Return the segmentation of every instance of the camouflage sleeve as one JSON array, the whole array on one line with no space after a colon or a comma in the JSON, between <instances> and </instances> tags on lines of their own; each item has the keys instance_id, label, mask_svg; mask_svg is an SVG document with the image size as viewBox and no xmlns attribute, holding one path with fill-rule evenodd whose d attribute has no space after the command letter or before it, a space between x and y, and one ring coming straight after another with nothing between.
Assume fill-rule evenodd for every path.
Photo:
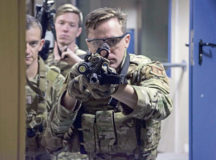
<instances>
[{"instance_id":1,"label":"camouflage sleeve","mask_svg":"<svg viewBox=\"0 0 216 160\"><path fill-rule=\"evenodd\" d=\"M50 123L50 127L53 134L54 135L58 135L56 136L62 137L64 133L68 130L69 127L71 127L75 118L81 104L80 105L80 101L77 101L77 103L75 107L75 110L72 111L67 109L62 105L61 104L62 99L64 96L66 92L68 83L70 79L68 75L67 77L62 85L60 86L58 91L57 92L60 97L58 99L58 104L56 104L54 108L51 111L48 122Z\"/></svg>"},{"instance_id":2,"label":"camouflage sleeve","mask_svg":"<svg viewBox=\"0 0 216 160\"><path fill-rule=\"evenodd\" d=\"M47 127L44 134L43 144L47 149L50 153L58 152L58 151L62 149L63 145L62 141L64 135L73 124L74 121L76 117L78 111L81 105L79 101L76 105L76 109L73 111L68 110L63 106L61 104L62 97L63 97L66 91L65 90L66 82L65 82L62 89L61 93L62 93L59 99L57 104L53 107L48 117L47 122Z\"/></svg>"},{"instance_id":3,"label":"camouflage sleeve","mask_svg":"<svg viewBox=\"0 0 216 160\"><path fill-rule=\"evenodd\" d=\"M165 118L171 113L172 109L172 102L170 98L169 91L168 77L167 76L163 66L158 62L153 62L146 65L141 66L137 71L136 69L136 74L138 81L139 82L135 84L137 85L132 85L137 95L138 99L137 104L135 108L130 114L130 115L140 119L144 119L146 120L150 118L153 119L157 120L161 120Z\"/></svg>"},{"instance_id":4,"label":"camouflage sleeve","mask_svg":"<svg viewBox=\"0 0 216 160\"><path fill-rule=\"evenodd\" d=\"M52 106L57 102L60 96L60 93L63 86L65 80L64 76L59 73L54 82L52 85L51 96L51 103L55 103L53 104L52 105Z\"/></svg>"},{"instance_id":5,"label":"camouflage sleeve","mask_svg":"<svg viewBox=\"0 0 216 160\"><path fill-rule=\"evenodd\" d=\"M80 106L80 104L79 102L77 103L74 111L71 111L67 109L63 106L62 106L60 101L61 101L62 98L61 97L57 105L53 108L49 117L49 127L50 127L53 134L59 137L63 137L65 132L67 132L70 127L72 126L75 119ZM63 96L65 93L65 92L61 95Z\"/></svg>"}]
</instances>

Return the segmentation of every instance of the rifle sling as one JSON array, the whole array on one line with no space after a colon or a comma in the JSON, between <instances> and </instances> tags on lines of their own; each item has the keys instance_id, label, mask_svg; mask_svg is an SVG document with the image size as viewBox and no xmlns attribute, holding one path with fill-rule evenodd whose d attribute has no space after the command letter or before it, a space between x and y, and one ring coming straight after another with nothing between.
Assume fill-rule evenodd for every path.
<instances>
[{"instance_id":1,"label":"rifle sling","mask_svg":"<svg viewBox=\"0 0 216 160\"><path fill-rule=\"evenodd\" d=\"M127 74L130 63L130 58L129 53L126 53L126 57L124 63L122 67L122 69L120 73L122 75L126 76L126 74ZM125 82L126 84L126 80L125 78Z\"/></svg>"},{"instance_id":2,"label":"rifle sling","mask_svg":"<svg viewBox=\"0 0 216 160\"><path fill-rule=\"evenodd\" d=\"M127 84L126 75L127 74L130 63L130 58L129 53L126 52L126 55L123 66L122 67L122 71L121 69L120 76L121 74L124 79L124 83L122 84ZM112 97L111 98L109 102L109 106L110 105L115 108L116 108L117 104L118 104L118 100Z\"/></svg>"}]
</instances>

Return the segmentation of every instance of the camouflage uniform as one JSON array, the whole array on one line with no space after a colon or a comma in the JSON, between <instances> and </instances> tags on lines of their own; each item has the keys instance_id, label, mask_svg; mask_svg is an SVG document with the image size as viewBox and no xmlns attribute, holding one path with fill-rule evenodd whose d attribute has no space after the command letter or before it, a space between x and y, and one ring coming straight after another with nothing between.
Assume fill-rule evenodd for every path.
<instances>
[{"instance_id":1,"label":"camouflage uniform","mask_svg":"<svg viewBox=\"0 0 216 160\"><path fill-rule=\"evenodd\" d=\"M27 78L27 83L25 87L26 93L26 125L27 129L26 138L26 160L50 160L50 155L46 152L45 148L41 146L41 140L43 132L45 129L46 125L46 121L45 121L47 117L49 112L54 104L58 100L59 94L60 89L65 79L60 73L59 69L55 67L50 68L44 64L44 63L40 58L39 63L39 72L34 79L28 80Z\"/></svg>"},{"instance_id":2,"label":"camouflage uniform","mask_svg":"<svg viewBox=\"0 0 216 160\"><path fill-rule=\"evenodd\" d=\"M55 61L54 57L54 53L50 53L46 61L46 63L50 66L54 65L55 66L59 68L60 68L61 72L62 75L65 76L66 76L69 71L70 70L72 66L67 63L63 61ZM82 58L83 58L86 53L86 52L78 48L78 46L75 47L75 51L74 53Z\"/></svg>"},{"instance_id":3,"label":"camouflage uniform","mask_svg":"<svg viewBox=\"0 0 216 160\"><path fill-rule=\"evenodd\" d=\"M49 120L45 138L47 142L59 141L68 128L72 126L73 128L69 141L72 145L72 151L76 152L78 147L82 153L87 153L90 159L96 159L135 160L133 159L155 160L157 155L157 149L160 138L160 134L161 120L165 119L171 112L172 108L172 103L169 94L168 80L163 66L158 62L153 62L148 58L144 56L131 54L129 67L127 73L127 81L134 89L138 97L137 105L133 110L123 103L118 102L115 107L109 105L110 98L99 99L96 100L92 98L88 101L82 104L82 106L79 110L78 114L75 112L71 112L59 105L52 109L52 115ZM55 151L62 148L61 143L57 143L54 145L48 145L47 147L49 151ZM76 138L78 134L79 136L80 143L76 143ZM76 122L72 125L74 121L74 116L76 116Z\"/></svg>"}]
</instances>

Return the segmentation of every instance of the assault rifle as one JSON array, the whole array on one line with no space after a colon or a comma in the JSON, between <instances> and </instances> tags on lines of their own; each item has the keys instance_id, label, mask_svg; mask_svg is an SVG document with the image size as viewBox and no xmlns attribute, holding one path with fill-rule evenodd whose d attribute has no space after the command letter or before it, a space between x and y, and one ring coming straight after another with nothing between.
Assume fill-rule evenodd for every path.
<instances>
[{"instance_id":1,"label":"assault rifle","mask_svg":"<svg viewBox=\"0 0 216 160\"><path fill-rule=\"evenodd\" d=\"M125 77L124 75L120 75L113 71L109 66L109 62L107 58L109 54L109 48L108 44L104 43L101 47L97 49L96 53L89 53L85 56L84 61L78 67L78 72L81 74L85 75L89 81L89 83L104 85L105 84L123 84L125 81Z\"/></svg>"},{"instance_id":2,"label":"assault rifle","mask_svg":"<svg viewBox=\"0 0 216 160\"><path fill-rule=\"evenodd\" d=\"M52 9L53 3L54 5L54 0L43 0L43 4L41 5L36 5L36 20L37 18L40 22L42 26L42 37L40 38L45 38L46 32L47 30L51 30L51 31L53 34L55 41L56 39L56 34L55 30L54 21L55 9ZM50 40L45 40L45 43L42 49L39 53L40 56L45 60L47 59L49 51L49 50L53 48L50 48Z\"/></svg>"}]
</instances>

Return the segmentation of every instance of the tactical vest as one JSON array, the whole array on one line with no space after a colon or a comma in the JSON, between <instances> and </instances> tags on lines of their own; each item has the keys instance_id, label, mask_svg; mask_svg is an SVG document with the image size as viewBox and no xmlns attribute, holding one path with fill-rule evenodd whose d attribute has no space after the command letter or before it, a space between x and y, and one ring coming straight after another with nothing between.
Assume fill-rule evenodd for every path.
<instances>
[{"instance_id":1,"label":"tactical vest","mask_svg":"<svg viewBox=\"0 0 216 160\"><path fill-rule=\"evenodd\" d=\"M89 155L90 159L116 159L114 160L123 159L121 160L134 159L132 160L138 159L142 160L145 158L149 160L154 160L157 154L156 150L159 142L160 136L160 122L149 120L141 120L125 115L121 112L119 107L115 108L109 105L105 105L104 103L108 103L109 99L105 99L95 102L92 106L88 103L87 107L83 106L79 119L81 120L81 124L74 123L78 126L79 134L81 138L81 152ZM118 104L120 106L124 104Z\"/></svg>"}]
</instances>

